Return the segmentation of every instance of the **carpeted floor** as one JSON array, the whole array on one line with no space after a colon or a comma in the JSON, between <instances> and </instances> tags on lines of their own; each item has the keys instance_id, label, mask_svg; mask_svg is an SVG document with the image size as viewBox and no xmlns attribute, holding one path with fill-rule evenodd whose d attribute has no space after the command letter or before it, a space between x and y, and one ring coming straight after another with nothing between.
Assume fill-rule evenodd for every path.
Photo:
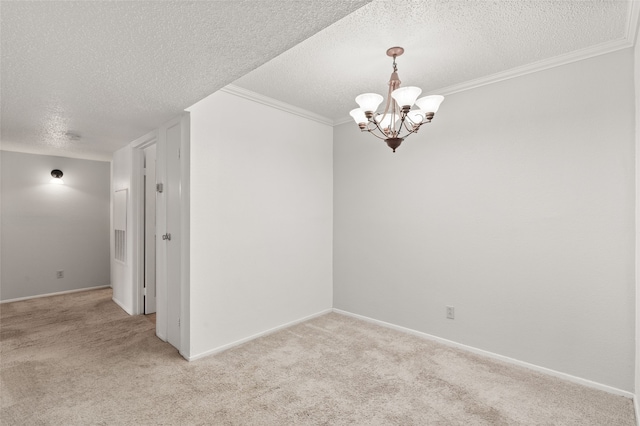
<instances>
[{"instance_id":1,"label":"carpeted floor","mask_svg":"<svg viewBox=\"0 0 640 426\"><path fill-rule=\"evenodd\" d=\"M154 337L154 322L142 316L130 317L112 302L110 288L0 305L1 357L0 371L1 425L448 425L635 425L632 401L499 362L337 314L329 314L258 339L222 353L189 363L181 358L174 348Z\"/></svg>"}]
</instances>

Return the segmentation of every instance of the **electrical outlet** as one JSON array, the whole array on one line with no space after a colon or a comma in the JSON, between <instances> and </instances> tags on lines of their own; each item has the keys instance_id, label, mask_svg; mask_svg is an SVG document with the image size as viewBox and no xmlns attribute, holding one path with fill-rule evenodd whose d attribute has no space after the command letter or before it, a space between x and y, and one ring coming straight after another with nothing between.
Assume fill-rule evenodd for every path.
<instances>
[{"instance_id":1,"label":"electrical outlet","mask_svg":"<svg viewBox=\"0 0 640 426\"><path fill-rule=\"evenodd\" d=\"M57 271L56 272L56 278L59 279L64 278L64 272L63 270L59 270Z\"/></svg>"},{"instance_id":2,"label":"electrical outlet","mask_svg":"<svg viewBox=\"0 0 640 426\"><path fill-rule=\"evenodd\" d=\"M446 306L446 318L449 319L454 319L455 317L455 311L453 306Z\"/></svg>"}]
</instances>

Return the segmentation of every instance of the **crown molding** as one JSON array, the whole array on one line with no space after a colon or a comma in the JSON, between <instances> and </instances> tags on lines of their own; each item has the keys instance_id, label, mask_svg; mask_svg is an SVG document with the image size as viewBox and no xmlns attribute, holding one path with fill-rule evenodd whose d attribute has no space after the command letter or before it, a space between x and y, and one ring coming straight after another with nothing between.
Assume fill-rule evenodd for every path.
<instances>
[{"instance_id":1,"label":"crown molding","mask_svg":"<svg viewBox=\"0 0 640 426\"><path fill-rule=\"evenodd\" d=\"M338 119L337 119L333 121L333 125L336 126L351 122L353 122L353 120L350 116L348 117L345 116L345 117Z\"/></svg>"},{"instance_id":2,"label":"crown molding","mask_svg":"<svg viewBox=\"0 0 640 426\"><path fill-rule=\"evenodd\" d=\"M626 39L630 42L632 47L637 42L636 38L638 33L638 29L640 24L639 20L640 16L640 0L631 0L631 2L628 13L627 20Z\"/></svg>"},{"instance_id":3,"label":"crown molding","mask_svg":"<svg viewBox=\"0 0 640 426\"><path fill-rule=\"evenodd\" d=\"M634 37L625 37L627 38L605 43L558 56L511 69L476 79L434 90L429 90L429 94L437 94L445 96L477 88L533 73L560 66L623 49L631 47L635 44L632 41ZM333 121L333 126L340 125L353 120L349 117L345 117ZM634 4L640 5L640 0ZM636 12L636 26L638 15Z\"/></svg>"},{"instance_id":4,"label":"crown molding","mask_svg":"<svg viewBox=\"0 0 640 426\"><path fill-rule=\"evenodd\" d=\"M430 93L443 95L445 96L514 78L560 66L623 49L634 47L636 40L636 36L640 22L640 0L630 0L629 4L625 34L623 38L578 50L572 52L511 69L476 79L430 91ZM351 117L344 117L333 121L333 125L336 126L352 121Z\"/></svg>"},{"instance_id":5,"label":"crown molding","mask_svg":"<svg viewBox=\"0 0 640 426\"><path fill-rule=\"evenodd\" d=\"M251 91L231 84L220 89L220 91L240 97L280 110L308 119L330 126L334 125L333 120L312 112L289 104Z\"/></svg>"},{"instance_id":6,"label":"crown molding","mask_svg":"<svg viewBox=\"0 0 640 426\"><path fill-rule=\"evenodd\" d=\"M640 12L640 0L631 0L629 3L625 33L623 38L600 44L522 66L517 67L501 72L477 79L439 89L431 92L444 95L448 95L517 77L551 68L560 66L623 49L633 47L635 43L636 34L638 29Z\"/></svg>"},{"instance_id":7,"label":"crown molding","mask_svg":"<svg viewBox=\"0 0 640 426\"><path fill-rule=\"evenodd\" d=\"M564 54L476 79L430 91L430 93L437 93L445 96L533 73L560 66L623 49L633 47L636 41L636 36L640 22L640 0L630 0L624 37L619 39ZM330 126L338 126L352 121L351 117L347 116L334 120L312 112L231 84L219 90L224 92L263 104L277 109Z\"/></svg>"},{"instance_id":8,"label":"crown molding","mask_svg":"<svg viewBox=\"0 0 640 426\"><path fill-rule=\"evenodd\" d=\"M458 84L449 86L436 90L430 92L441 94L445 96L491 84L560 66L623 49L628 48L634 45L626 39L622 39L605 43L540 61L535 62L527 65L516 67L508 70Z\"/></svg>"}]
</instances>

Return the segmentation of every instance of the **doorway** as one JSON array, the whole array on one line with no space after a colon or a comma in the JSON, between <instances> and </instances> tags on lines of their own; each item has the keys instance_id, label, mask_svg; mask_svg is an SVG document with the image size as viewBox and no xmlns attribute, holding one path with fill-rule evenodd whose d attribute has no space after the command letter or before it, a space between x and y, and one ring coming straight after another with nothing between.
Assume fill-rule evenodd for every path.
<instances>
[{"instance_id":1,"label":"doorway","mask_svg":"<svg viewBox=\"0 0 640 426\"><path fill-rule=\"evenodd\" d=\"M133 223L135 229L133 266L134 270L134 305L137 309L134 314L150 314L155 311L156 335L178 349L183 357L189 358L189 216L189 152L190 144L189 113L184 113L160 126L157 130L133 142L132 187L135 212Z\"/></svg>"}]
</instances>

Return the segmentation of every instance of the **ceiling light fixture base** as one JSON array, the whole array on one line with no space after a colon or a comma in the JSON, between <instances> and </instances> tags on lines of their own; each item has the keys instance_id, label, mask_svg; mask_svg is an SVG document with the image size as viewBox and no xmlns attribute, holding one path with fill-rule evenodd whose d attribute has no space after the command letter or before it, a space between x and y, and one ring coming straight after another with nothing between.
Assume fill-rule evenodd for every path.
<instances>
[{"instance_id":1,"label":"ceiling light fixture base","mask_svg":"<svg viewBox=\"0 0 640 426\"><path fill-rule=\"evenodd\" d=\"M384 140L390 148L395 152L396 148L398 148L404 139L402 138L388 138Z\"/></svg>"},{"instance_id":2,"label":"ceiling light fixture base","mask_svg":"<svg viewBox=\"0 0 640 426\"><path fill-rule=\"evenodd\" d=\"M397 57L401 56L404 52L404 48L396 46L397 47L392 47L387 50L386 54L390 57Z\"/></svg>"},{"instance_id":3,"label":"ceiling light fixture base","mask_svg":"<svg viewBox=\"0 0 640 426\"><path fill-rule=\"evenodd\" d=\"M63 178L62 180L63 174L62 170L57 169L55 169L51 171L52 180L51 178L50 183L59 185L63 185L64 183Z\"/></svg>"}]
</instances>

